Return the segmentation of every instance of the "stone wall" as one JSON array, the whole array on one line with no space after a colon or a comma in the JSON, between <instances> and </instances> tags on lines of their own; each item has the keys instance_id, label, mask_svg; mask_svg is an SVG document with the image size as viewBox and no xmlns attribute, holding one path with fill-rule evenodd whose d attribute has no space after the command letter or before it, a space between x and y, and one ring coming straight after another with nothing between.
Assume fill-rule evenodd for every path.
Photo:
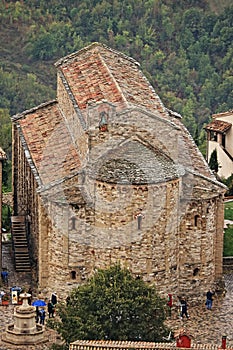
<instances>
[{"instance_id":1,"label":"stone wall","mask_svg":"<svg viewBox=\"0 0 233 350\"><path fill-rule=\"evenodd\" d=\"M184 294L194 299L202 296L207 289L215 283L216 230L215 217L218 199L192 200L186 208L186 213L180 218L179 206L180 180L174 180L161 185L140 185L129 186L96 181L94 188L95 196L95 202L88 205L81 204L76 208L67 203L50 202L47 207L47 214L51 220L50 225L45 217L44 225L40 227L41 237L41 248L44 252L40 260L40 289L44 287L47 293L55 289L59 294L60 298L65 298L69 290L86 281L94 272L96 268L105 268L114 263L119 262L124 266L129 268L135 276L139 275L146 281L156 284L158 291L165 296L168 292L175 295ZM138 229L137 213L139 208L143 208L142 212L143 216L140 229ZM48 252L46 259L42 258ZM204 215L208 210L208 216Z\"/></svg>"},{"instance_id":2,"label":"stone wall","mask_svg":"<svg viewBox=\"0 0 233 350\"><path fill-rule=\"evenodd\" d=\"M86 151L85 146L89 146L87 166L82 168L82 172L63 184L54 188L54 193L44 192L39 195L44 198L37 204L39 212L39 221L38 232L33 233L38 243L39 288L47 294L55 289L61 298L65 298L71 289L86 281L94 272L96 268L105 268L114 263L118 262L130 269L135 276L139 275L146 281L156 284L158 291L165 296L169 293L191 295L193 300L201 297L209 287L214 285L222 270L222 235L221 231L222 199L216 184L199 177L192 173L180 174L178 164L181 168L189 164L192 169L188 153L184 155L179 147L179 128L172 123L138 109L116 113L112 106L108 104L107 109L109 117L108 132L100 132L98 123L99 107L91 106L88 112L88 142L84 143L83 157ZM59 91L65 100L65 91ZM154 166L159 158L158 169ZM64 113L72 115L71 110ZM186 164L182 163L185 157ZM156 159L152 158L155 153Z\"/></svg>"}]
</instances>

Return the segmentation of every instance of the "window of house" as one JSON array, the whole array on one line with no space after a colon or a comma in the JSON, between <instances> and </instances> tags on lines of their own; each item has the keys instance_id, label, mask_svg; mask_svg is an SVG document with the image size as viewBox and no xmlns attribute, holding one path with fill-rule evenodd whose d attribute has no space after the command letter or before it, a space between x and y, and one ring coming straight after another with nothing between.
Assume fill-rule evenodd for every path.
<instances>
[{"instance_id":1,"label":"window of house","mask_svg":"<svg viewBox=\"0 0 233 350\"><path fill-rule=\"evenodd\" d=\"M223 148L225 148L226 142L226 138L224 134L222 134L222 144Z\"/></svg>"},{"instance_id":2,"label":"window of house","mask_svg":"<svg viewBox=\"0 0 233 350\"><path fill-rule=\"evenodd\" d=\"M210 140L213 141L217 142L217 132L215 131L210 131Z\"/></svg>"}]
</instances>

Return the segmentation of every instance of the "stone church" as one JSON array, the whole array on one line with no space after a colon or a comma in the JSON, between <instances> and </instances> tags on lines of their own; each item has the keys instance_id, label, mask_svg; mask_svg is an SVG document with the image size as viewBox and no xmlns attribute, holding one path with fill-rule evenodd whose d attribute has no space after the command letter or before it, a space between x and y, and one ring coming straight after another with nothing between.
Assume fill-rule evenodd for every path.
<instances>
[{"instance_id":1,"label":"stone church","mask_svg":"<svg viewBox=\"0 0 233 350\"><path fill-rule=\"evenodd\" d=\"M14 211L12 219L13 240L17 229L16 224L20 222L25 232L28 245L28 260L39 289L46 294L54 290L63 298L71 289L87 280L97 268L104 268L119 262L136 276L156 285L159 292L176 294L199 295L219 281L222 275L223 231L223 200L225 189L215 178L182 121L180 115L166 108L140 69L139 63L132 58L99 43L93 44L57 61L57 99L23 112L12 117L13 131L13 191ZM19 248L16 270L25 265L26 257L20 262Z\"/></svg>"}]
</instances>

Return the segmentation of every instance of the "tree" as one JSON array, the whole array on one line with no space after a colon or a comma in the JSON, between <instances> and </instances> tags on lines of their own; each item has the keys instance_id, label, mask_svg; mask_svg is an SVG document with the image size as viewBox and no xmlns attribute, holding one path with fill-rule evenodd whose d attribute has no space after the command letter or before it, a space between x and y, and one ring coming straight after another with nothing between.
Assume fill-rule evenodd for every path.
<instances>
[{"instance_id":1,"label":"tree","mask_svg":"<svg viewBox=\"0 0 233 350\"><path fill-rule=\"evenodd\" d=\"M8 110L0 108L0 146L6 154L7 156L7 160L4 160L3 165L3 172L2 176L3 184L3 192L11 191L11 170L12 166L11 159L11 151L12 153L11 144L12 143L11 136L12 136L11 131L11 122Z\"/></svg>"},{"instance_id":2,"label":"tree","mask_svg":"<svg viewBox=\"0 0 233 350\"><path fill-rule=\"evenodd\" d=\"M66 342L67 346L72 341L79 339L95 340L98 339L142 341L161 341L163 336L169 331L164 324L167 308L165 299L159 297L154 286L150 286L144 282L141 278L134 278L127 269L121 269L119 265L115 265L105 270L99 269L87 283L73 290L67 300L67 304L60 304L57 311L61 320L50 320L48 324L58 332Z\"/></svg>"},{"instance_id":3,"label":"tree","mask_svg":"<svg viewBox=\"0 0 233 350\"><path fill-rule=\"evenodd\" d=\"M219 167L219 165L217 157L217 152L215 148L211 154L209 162L209 166L211 170L212 170L217 174Z\"/></svg>"}]
</instances>

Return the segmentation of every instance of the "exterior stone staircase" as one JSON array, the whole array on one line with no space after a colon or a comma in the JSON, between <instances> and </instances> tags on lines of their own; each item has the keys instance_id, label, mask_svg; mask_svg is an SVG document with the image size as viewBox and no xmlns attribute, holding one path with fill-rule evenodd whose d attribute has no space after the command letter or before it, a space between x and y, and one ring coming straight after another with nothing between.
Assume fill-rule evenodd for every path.
<instances>
[{"instance_id":1,"label":"exterior stone staircase","mask_svg":"<svg viewBox=\"0 0 233 350\"><path fill-rule=\"evenodd\" d=\"M12 216L11 219L12 242L13 248L15 267L16 271L19 272L31 272L31 266L30 262L28 245L26 227L25 216Z\"/></svg>"}]
</instances>

